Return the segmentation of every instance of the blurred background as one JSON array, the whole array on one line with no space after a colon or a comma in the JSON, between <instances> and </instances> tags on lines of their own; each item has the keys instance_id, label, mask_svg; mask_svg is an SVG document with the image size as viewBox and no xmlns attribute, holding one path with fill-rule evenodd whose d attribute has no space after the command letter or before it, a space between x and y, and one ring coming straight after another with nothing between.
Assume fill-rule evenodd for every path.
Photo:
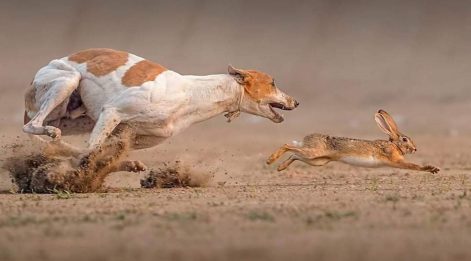
<instances>
[{"instance_id":1,"label":"blurred background","mask_svg":"<svg viewBox=\"0 0 471 261\"><path fill-rule=\"evenodd\" d=\"M247 127L246 134L258 135L250 130L268 130L280 140L313 132L327 132L339 135L359 135L363 137L383 137L378 131L373 120L373 113L380 108L384 108L397 118L400 126L411 136L430 135L461 136L471 131L469 112L471 108L471 4L467 1L342 1L335 0L315 1L236 1L214 0L162 1L148 0L131 1L51 0L0 1L0 76L2 80L0 102L0 120L13 124L2 124L3 131L20 131L23 113L23 93L38 69L54 58L62 57L79 50L94 47L106 47L125 50L154 61L182 74L195 74L199 75L225 73L228 63L241 68L262 70L274 76L280 88L298 99L301 105L297 110L285 113L286 121L282 124L274 124L266 120L245 115L233 124L225 124L222 117L205 123L193 131L220 128L221 132L238 132Z\"/></svg>"}]
</instances>

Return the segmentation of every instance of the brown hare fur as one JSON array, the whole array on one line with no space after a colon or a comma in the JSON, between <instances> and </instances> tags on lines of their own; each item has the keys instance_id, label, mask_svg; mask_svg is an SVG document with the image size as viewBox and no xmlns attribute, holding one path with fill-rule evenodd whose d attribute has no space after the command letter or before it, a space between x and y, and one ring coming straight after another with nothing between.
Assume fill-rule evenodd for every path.
<instances>
[{"instance_id":1,"label":"brown hare fur","mask_svg":"<svg viewBox=\"0 0 471 261\"><path fill-rule=\"evenodd\" d=\"M303 142L295 142L295 145L286 144L281 147L268 158L267 164L271 164L288 151L294 153L290 157L278 166L278 171L282 171L295 161L299 160L313 166L321 166L326 164L331 161L337 161L352 165L366 167L390 167L431 172L436 174L440 169L436 167L428 165L422 166L414 163L408 162L404 159L404 155L413 153L417 150L413 141L407 136L401 133L392 117L385 110L379 110L375 115L375 119L380 129L389 136L389 140L364 140L341 137L336 137L320 134L311 134L305 137Z\"/></svg>"}]
</instances>

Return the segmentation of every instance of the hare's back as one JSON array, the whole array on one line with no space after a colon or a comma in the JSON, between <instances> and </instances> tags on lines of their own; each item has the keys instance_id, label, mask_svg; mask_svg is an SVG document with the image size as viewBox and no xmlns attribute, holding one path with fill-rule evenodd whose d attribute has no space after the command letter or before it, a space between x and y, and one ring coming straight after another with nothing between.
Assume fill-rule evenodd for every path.
<instances>
[{"instance_id":1,"label":"hare's back","mask_svg":"<svg viewBox=\"0 0 471 261\"><path fill-rule=\"evenodd\" d=\"M321 134L310 134L304 138L303 143L304 147L319 147L321 146L328 150L333 151L344 151L348 152L361 151L369 154L374 153L379 149L376 141L363 140L343 137L339 137Z\"/></svg>"},{"instance_id":2,"label":"hare's back","mask_svg":"<svg viewBox=\"0 0 471 261\"><path fill-rule=\"evenodd\" d=\"M303 146L306 147L312 147L325 146L327 141L328 135L313 133L315 134L311 134L304 137L303 142Z\"/></svg>"}]
</instances>

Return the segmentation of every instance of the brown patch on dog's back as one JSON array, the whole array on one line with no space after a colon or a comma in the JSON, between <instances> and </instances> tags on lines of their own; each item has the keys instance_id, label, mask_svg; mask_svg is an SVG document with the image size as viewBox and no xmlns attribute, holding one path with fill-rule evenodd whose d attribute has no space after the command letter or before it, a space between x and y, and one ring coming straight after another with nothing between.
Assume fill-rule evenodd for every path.
<instances>
[{"instance_id":1,"label":"brown patch on dog's back","mask_svg":"<svg viewBox=\"0 0 471 261\"><path fill-rule=\"evenodd\" d=\"M119 67L123 65L127 62L129 54L127 52L119 51L111 49L103 48L94 48L78 52L68 57L69 60L80 64L85 62L87 66L87 71L91 73L96 76L103 76L115 70Z\"/></svg>"},{"instance_id":2,"label":"brown patch on dog's back","mask_svg":"<svg viewBox=\"0 0 471 261\"><path fill-rule=\"evenodd\" d=\"M166 68L160 65L147 60L142 60L134 65L126 71L122 79L122 84L129 87L134 86L139 86L148 81L152 81L161 73L167 70Z\"/></svg>"}]
</instances>

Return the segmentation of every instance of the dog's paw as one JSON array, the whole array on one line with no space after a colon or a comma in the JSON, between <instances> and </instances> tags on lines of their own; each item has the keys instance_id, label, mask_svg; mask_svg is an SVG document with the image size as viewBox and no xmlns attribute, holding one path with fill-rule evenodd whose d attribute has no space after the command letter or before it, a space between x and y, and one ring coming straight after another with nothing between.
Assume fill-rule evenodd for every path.
<instances>
[{"instance_id":1,"label":"dog's paw","mask_svg":"<svg viewBox=\"0 0 471 261\"><path fill-rule=\"evenodd\" d=\"M125 161L121 163L121 170L125 171L134 172L139 172L147 170L147 166L143 163L141 161L137 161L132 160L128 161Z\"/></svg>"},{"instance_id":2,"label":"dog's paw","mask_svg":"<svg viewBox=\"0 0 471 261\"><path fill-rule=\"evenodd\" d=\"M55 127L51 126L45 126L45 134L50 137L54 140L59 140L61 137L61 130Z\"/></svg>"}]
</instances>

